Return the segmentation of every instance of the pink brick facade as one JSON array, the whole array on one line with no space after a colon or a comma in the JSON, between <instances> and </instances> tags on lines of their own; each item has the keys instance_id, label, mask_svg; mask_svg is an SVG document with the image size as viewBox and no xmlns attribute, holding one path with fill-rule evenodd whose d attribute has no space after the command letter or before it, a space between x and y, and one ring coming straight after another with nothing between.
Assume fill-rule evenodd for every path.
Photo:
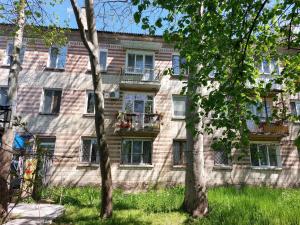
<instances>
[{"instance_id":1,"label":"pink brick facade","mask_svg":"<svg viewBox=\"0 0 300 225\"><path fill-rule=\"evenodd\" d=\"M148 52L154 54L155 68L162 71L172 66L172 55L176 53L171 46L164 43L160 37L152 37L136 35L99 32L100 49L107 49L107 70L103 75L103 82L105 91L117 90L120 94L119 98L105 98L105 119L106 133L112 165L113 182L115 186L132 187L140 187L157 184L166 185L183 184L185 175L184 166L173 166L173 141L186 139L185 120L173 118L172 96L180 94L183 82L173 76L162 76L158 90L145 89L137 87L132 88L120 87L121 70L126 64L127 51ZM53 70L47 68L49 49L39 41L32 43L27 39L26 49L19 81L17 108L17 113L27 121L30 131L38 135L55 138L55 158L51 169L50 180L51 184L83 185L100 183L100 173L98 165L84 164L80 162L82 138L95 136L94 125L94 117L85 114L86 100L86 91L92 89L91 75L88 70L88 56L77 31L72 31L69 38L65 68L61 70ZM275 141L280 145L280 159L282 165L274 168L251 167L250 156L239 160L233 159L231 166L214 166L214 152L210 149L211 137L205 135L205 152L207 176L209 185L249 183L258 185L263 184L275 186L300 186L300 171L299 154L293 143L299 127L298 124L289 124L289 135ZM118 111L122 110L124 94L133 93L146 93L154 96L154 111L162 114L159 131L155 136L142 133L135 135L115 133L116 116ZM151 164L135 165L125 165L121 163L122 140L127 138L131 139L139 138L153 141ZM62 90L59 114L55 115L44 115L40 113L43 99L43 91L47 88ZM1 87L7 85L8 67L3 65L0 69L1 74L0 83ZM124 46L124 41L142 41L148 43L145 48ZM4 58L8 37L0 36L0 57ZM300 100L299 96L294 96L293 99ZM0 66L4 62L0 61ZM263 138L259 140L265 142Z\"/></svg>"}]
</instances>

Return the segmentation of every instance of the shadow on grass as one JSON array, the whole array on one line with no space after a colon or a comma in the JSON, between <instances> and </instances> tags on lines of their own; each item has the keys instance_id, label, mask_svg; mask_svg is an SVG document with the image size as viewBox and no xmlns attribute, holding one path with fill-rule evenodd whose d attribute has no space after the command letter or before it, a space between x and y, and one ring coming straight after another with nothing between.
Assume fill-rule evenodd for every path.
<instances>
[{"instance_id":1,"label":"shadow on grass","mask_svg":"<svg viewBox=\"0 0 300 225\"><path fill-rule=\"evenodd\" d=\"M75 222L74 219L62 218L56 220L53 224L62 225L76 224L83 225L151 225L152 223L148 221L144 221L135 216L129 216L125 218L115 217L105 220L100 220L99 217L94 215L95 216L81 216L76 218Z\"/></svg>"}]
</instances>

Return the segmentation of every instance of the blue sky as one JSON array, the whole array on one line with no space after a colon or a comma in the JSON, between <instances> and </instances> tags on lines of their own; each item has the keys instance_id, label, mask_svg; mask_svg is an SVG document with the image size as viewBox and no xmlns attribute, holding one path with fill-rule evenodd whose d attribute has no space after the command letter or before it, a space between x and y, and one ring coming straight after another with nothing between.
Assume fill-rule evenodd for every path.
<instances>
[{"instance_id":1,"label":"blue sky","mask_svg":"<svg viewBox=\"0 0 300 225\"><path fill-rule=\"evenodd\" d=\"M104 14L103 5L99 7L95 7L95 11L98 15L96 19L97 19L97 29L101 30L112 31L117 31L135 33L142 33L144 34L148 32L142 29L141 30L141 25L136 24L133 19L133 14L136 10L132 7L128 7L130 6L122 3L113 6L117 11L113 11L111 7L106 5L106 10ZM54 8L50 6L47 9L48 13L52 14L53 12L59 19L58 25L65 27L67 26L71 28L77 28L77 26L72 8L69 0L65 0L60 4L55 6ZM78 1L79 6L83 6L82 1ZM161 35L162 31L161 30L156 33ZM101 11L97 10L100 8L102 9ZM116 12L121 15L116 15Z\"/></svg>"}]
</instances>

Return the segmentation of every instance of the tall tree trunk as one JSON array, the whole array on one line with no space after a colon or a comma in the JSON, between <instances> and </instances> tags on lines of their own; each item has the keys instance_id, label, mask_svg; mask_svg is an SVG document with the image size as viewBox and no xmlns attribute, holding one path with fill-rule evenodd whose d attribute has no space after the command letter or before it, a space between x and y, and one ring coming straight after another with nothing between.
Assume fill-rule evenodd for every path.
<instances>
[{"instance_id":1,"label":"tall tree trunk","mask_svg":"<svg viewBox=\"0 0 300 225\"><path fill-rule=\"evenodd\" d=\"M99 49L97 32L96 27L96 22L94 12L94 4L93 0L85 0L86 15L82 15L77 5L76 0L70 0L72 5L75 16L82 40L89 53L93 83L95 102L95 128L97 137L97 141L99 148L100 161L101 179L102 188L101 195L101 205L100 216L103 218L108 218L112 216L113 209L112 204L112 194L113 190L112 185L111 169L109 153L105 135L104 120L104 101L102 85L102 79L100 70L99 55ZM83 16L86 16L87 26L85 28L84 20Z\"/></svg>"},{"instance_id":2,"label":"tall tree trunk","mask_svg":"<svg viewBox=\"0 0 300 225\"><path fill-rule=\"evenodd\" d=\"M14 33L13 42L13 54L11 57L11 62L8 80L8 87L9 85L8 95L11 105L11 119L15 116L16 112L17 92L18 83L18 79L19 73L21 69L20 54L23 42L23 34L25 23L25 14L26 0L20 0L16 6L16 10L18 14L18 17L14 28L16 29ZM7 180L9 176L10 166L12 155L10 151L5 151L1 151L0 175L0 193L1 200L0 211L1 215L4 215L1 212L7 212L7 208L9 197L8 184ZM13 131L11 126L8 126L2 138L5 145L3 145L4 149L12 145L13 141Z\"/></svg>"},{"instance_id":3,"label":"tall tree trunk","mask_svg":"<svg viewBox=\"0 0 300 225\"><path fill-rule=\"evenodd\" d=\"M191 106L193 103L191 98L187 96L186 107L186 114L187 122L191 126L187 126L187 141L186 164L185 191L183 207L185 211L186 211L194 217L201 217L205 216L208 212L208 204L206 184L205 172L204 163L205 165L203 142L203 134L195 134L195 130L201 130L201 121L197 124L193 124L193 122L189 121L189 118L195 118L196 113L191 111Z\"/></svg>"}]
</instances>

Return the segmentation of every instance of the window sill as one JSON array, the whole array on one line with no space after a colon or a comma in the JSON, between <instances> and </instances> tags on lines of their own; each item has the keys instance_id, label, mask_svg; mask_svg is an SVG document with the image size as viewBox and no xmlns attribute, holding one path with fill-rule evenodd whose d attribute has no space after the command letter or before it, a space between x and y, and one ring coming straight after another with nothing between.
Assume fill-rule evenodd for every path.
<instances>
[{"instance_id":1,"label":"window sill","mask_svg":"<svg viewBox=\"0 0 300 225\"><path fill-rule=\"evenodd\" d=\"M214 165L213 169L218 170L232 170L232 166L230 165Z\"/></svg>"},{"instance_id":2,"label":"window sill","mask_svg":"<svg viewBox=\"0 0 300 225\"><path fill-rule=\"evenodd\" d=\"M185 170L186 168L186 166L184 165L174 165L172 166L173 170Z\"/></svg>"},{"instance_id":3,"label":"window sill","mask_svg":"<svg viewBox=\"0 0 300 225\"><path fill-rule=\"evenodd\" d=\"M10 65L9 64L5 64L1 65L1 68L8 68L6 69L10 68Z\"/></svg>"},{"instance_id":4,"label":"window sill","mask_svg":"<svg viewBox=\"0 0 300 225\"><path fill-rule=\"evenodd\" d=\"M95 114L91 113L85 113L81 116L86 117L95 117Z\"/></svg>"},{"instance_id":5,"label":"window sill","mask_svg":"<svg viewBox=\"0 0 300 225\"><path fill-rule=\"evenodd\" d=\"M272 166L268 167L263 167L255 166L251 166L251 169L254 170L258 170L263 171L270 170L281 171L282 169L282 167L270 167Z\"/></svg>"},{"instance_id":6,"label":"window sill","mask_svg":"<svg viewBox=\"0 0 300 225\"><path fill-rule=\"evenodd\" d=\"M82 167L86 167L97 168L101 165L93 163L92 163L78 163L77 166L78 168Z\"/></svg>"},{"instance_id":7,"label":"window sill","mask_svg":"<svg viewBox=\"0 0 300 225\"><path fill-rule=\"evenodd\" d=\"M52 116L57 116L60 114L58 113L47 113L39 112L39 115L43 115Z\"/></svg>"},{"instance_id":8,"label":"window sill","mask_svg":"<svg viewBox=\"0 0 300 225\"><path fill-rule=\"evenodd\" d=\"M170 75L171 77L171 79L184 80L188 79L188 75L183 75L177 74L179 75L175 74Z\"/></svg>"},{"instance_id":9,"label":"window sill","mask_svg":"<svg viewBox=\"0 0 300 225\"><path fill-rule=\"evenodd\" d=\"M65 70L65 68L57 68L47 67L46 66L45 71L51 71L60 72L64 72Z\"/></svg>"},{"instance_id":10,"label":"window sill","mask_svg":"<svg viewBox=\"0 0 300 225\"><path fill-rule=\"evenodd\" d=\"M153 169L154 166L149 164L139 164L135 165L129 164L120 164L119 167L121 169L143 169L148 170Z\"/></svg>"}]
</instances>

